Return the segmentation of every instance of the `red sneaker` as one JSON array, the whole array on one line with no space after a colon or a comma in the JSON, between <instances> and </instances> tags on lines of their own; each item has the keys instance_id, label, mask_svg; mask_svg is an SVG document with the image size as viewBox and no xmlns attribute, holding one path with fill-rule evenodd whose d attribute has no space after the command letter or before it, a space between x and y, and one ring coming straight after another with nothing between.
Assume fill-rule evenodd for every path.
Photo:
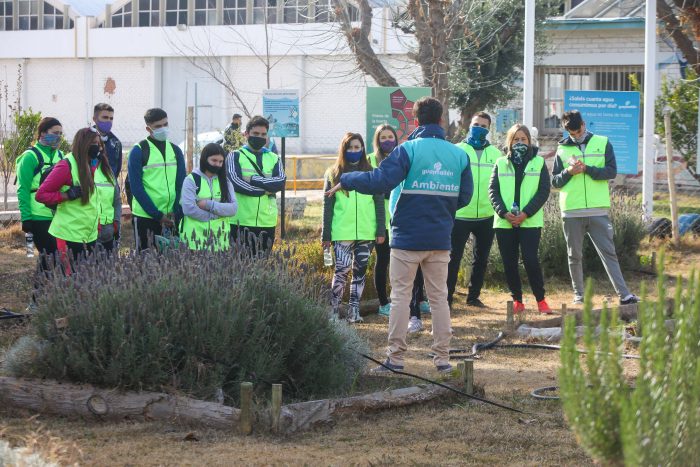
<instances>
[{"instance_id":1,"label":"red sneaker","mask_svg":"<svg viewBox=\"0 0 700 467\"><path fill-rule=\"evenodd\" d=\"M516 314L521 313L525 311L525 304L519 301L514 301L513 304L513 313Z\"/></svg>"},{"instance_id":2,"label":"red sneaker","mask_svg":"<svg viewBox=\"0 0 700 467\"><path fill-rule=\"evenodd\" d=\"M539 313L544 314L552 314L553 310L550 308L545 299L544 299L538 302L538 309Z\"/></svg>"}]
</instances>

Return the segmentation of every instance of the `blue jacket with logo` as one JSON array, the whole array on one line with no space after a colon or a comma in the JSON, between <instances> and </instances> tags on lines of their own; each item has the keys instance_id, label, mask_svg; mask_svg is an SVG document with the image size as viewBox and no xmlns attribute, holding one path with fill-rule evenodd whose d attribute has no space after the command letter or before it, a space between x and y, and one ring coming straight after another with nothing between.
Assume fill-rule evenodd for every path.
<instances>
[{"instance_id":1,"label":"blue jacket with logo","mask_svg":"<svg viewBox=\"0 0 700 467\"><path fill-rule=\"evenodd\" d=\"M343 174L341 178L341 188L367 194L378 194L390 191L401 184L401 190L392 212L391 233L391 247L414 251L451 250L451 236L456 210L468 204L471 200L473 189L472 177L468 158L463 150L445 140L444 130L438 125L431 124L419 127L409 136L409 140L394 149L378 168L370 172L355 172Z\"/></svg>"}]
</instances>

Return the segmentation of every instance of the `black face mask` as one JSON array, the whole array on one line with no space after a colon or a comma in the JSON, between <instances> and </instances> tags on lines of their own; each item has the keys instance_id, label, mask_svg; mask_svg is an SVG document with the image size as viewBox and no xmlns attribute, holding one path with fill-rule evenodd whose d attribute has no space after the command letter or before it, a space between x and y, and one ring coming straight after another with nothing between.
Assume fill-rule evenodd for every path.
<instances>
[{"instance_id":1,"label":"black face mask","mask_svg":"<svg viewBox=\"0 0 700 467\"><path fill-rule=\"evenodd\" d=\"M263 137L253 136L249 136L248 139L248 145L255 151L262 149L265 145L267 141L267 139Z\"/></svg>"},{"instance_id":2,"label":"black face mask","mask_svg":"<svg viewBox=\"0 0 700 467\"><path fill-rule=\"evenodd\" d=\"M202 164L200 168L203 172L209 172L218 175L221 169L221 167L219 167L212 165L207 161L209 160L205 160Z\"/></svg>"},{"instance_id":3,"label":"black face mask","mask_svg":"<svg viewBox=\"0 0 700 467\"><path fill-rule=\"evenodd\" d=\"M230 126L231 126L232 129L236 130L240 128L240 124L238 123L232 122Z\"/></svg>"},{"instance_id":4,"label":"black face mask","mask_svg":"<svg viewBox=\"0 0 700 467\"><path fill-rule=\"evenodd\" d=\"M101 149L100 145L96 144L91 144L88 150L88 154L91 159L96 159L100 157L101 153Z\"/></svg>"}]
</instances>

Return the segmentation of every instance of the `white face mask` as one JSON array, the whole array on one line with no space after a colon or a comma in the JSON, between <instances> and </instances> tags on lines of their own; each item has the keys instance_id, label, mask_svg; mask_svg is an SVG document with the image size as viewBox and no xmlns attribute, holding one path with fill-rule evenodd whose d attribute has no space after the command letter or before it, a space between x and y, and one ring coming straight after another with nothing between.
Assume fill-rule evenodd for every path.
<instances>
[{"instance_id":1,"label":"white face mask","mask_svg":"<svg viewBox=\"0 0 700 467\"><path fill-rule=\"evenodd\" d=\"M165 141L168 139L169 133L169 127L160 127L162 128L155 129L151 129L153 138L157 140L158 141Z\"/></svg>"}]
</instances>

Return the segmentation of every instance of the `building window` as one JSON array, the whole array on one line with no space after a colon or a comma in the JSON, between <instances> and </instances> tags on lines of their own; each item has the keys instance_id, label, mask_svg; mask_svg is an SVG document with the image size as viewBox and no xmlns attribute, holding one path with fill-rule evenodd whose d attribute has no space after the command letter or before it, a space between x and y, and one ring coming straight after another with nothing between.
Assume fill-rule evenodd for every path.
<instances>
[{"instance_id":1,"label":"building window","mask_svg":"<svg viewBox=\"0 0 700 467\"><path fill-rule=\"evenodd\" d=\"M180 24L187 25L187 21L188 17L187 12L187 0L167 0L166 5L166 13L165 26L176 26Z\"/></svg>"},{"instance_id":2,"label":"building window","mask_svg":"<svg viewBox=\"0 0 700 467\"><path fill-rule=\"evenodd\" d=\"M112 27L132 27L132 3L128 2L120 9L113 13L111 21Z\"/></svg>"},{"instance_id":3,"label":"building window","mask_svg":"<svg viewBox=\"0 0 700 467\"><path fill-rule=\"evenodd\" d=\"M217 25L216 12L216 0L195 0L195 7L194 11L195 17L195 25L201 26L202 25Z\"/></svg>"},{"instance_id":4,"label":"building window","mask_svg":"<svg viewBox=\"0 0 700 467\"><path fill-rule=\"evenodd\" d=\"M304 23L308 21L308 0L287 0L284 4L284 23Z\"/></svg>"},{"instance_id":5,"label":"building window","mask_svg":"<svg viewBox=\"0 0 700 467\"><path fill-rule=\"evenodd\" d=\"M256 24L271 24L277 22L277 0L254 0L253 9L253 22Z\"/></svg>"},{"instance_id":6,"label":"building window","mask_svg":"<svg viewBox=\"0 0 700 467\"><path fill-rule=\"evenodd\" d=\"M315 22L332 22L336 21L335 13L335 9L333 4L333 0L317 0L315 4ZM359 12L358 8L348 3L348 12L350 21L359 21Z\"/></svg>"},{"instance_id":7,"label":"building window","mask_svg":"<svg viewBox=\"0 0 700 467\"><path fill-rule=\"evenodd\" d=\"M242 24L246 24L246 0L224 0L223 11L224 19L224 24L229 25Z\"/></svg>"},{"instance_id":8,"label":"building window","mask_svg":"<svg viewBox=\"0 0 700 467\"><path fill-rule=\"evenodd\" d=\"M139 0L139 27L160 26L159 13L159 0Z\"/></svg>"},{"instance_id":9,"label":"building window","mask_svg":"<svg viewBox=\"0 0 700 467\"><path fill-rule=\"evenodd\" d=\"M46 2L44 2L43 7L44 10L43 15L43 29L63 29L64 26L63 21L63 12Z\"/></svg>"},{"instance_id":10,"label":"building window","mask_svg":"<svg viewBox=\"0 0 700 467\"><path fill-rule=\"evenodd\" d=\"M0 0L0 31L9 31L13 29L13 4L12 0Z\"/></svg>"},{"instance_id":11,"label":"building window","mask_svg":"<svg viewBox=\"0 0 700 467\"><path fill-rule=\"evenodd\" d=\"M18 12L19 30L38 30L38 0L18 0Z\"/></svg>"}]
</instances>

